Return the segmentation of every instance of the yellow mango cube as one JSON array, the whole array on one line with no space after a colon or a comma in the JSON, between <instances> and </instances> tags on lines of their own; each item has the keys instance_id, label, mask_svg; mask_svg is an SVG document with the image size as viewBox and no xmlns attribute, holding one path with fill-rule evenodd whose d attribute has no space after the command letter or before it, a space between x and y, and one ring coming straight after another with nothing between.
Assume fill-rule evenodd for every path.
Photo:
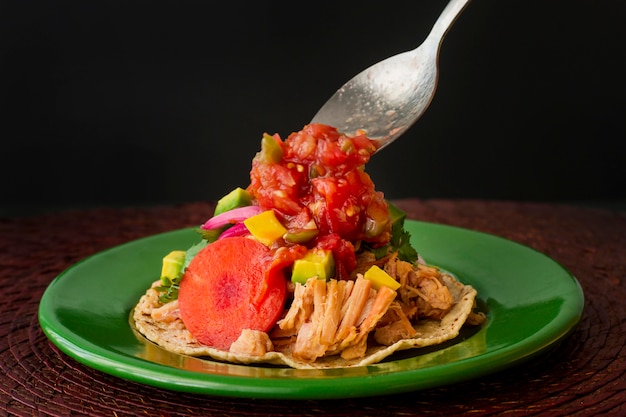
<instances>
[{"instance_id":1,"label":"yellow mango cube","mask_svg":"<svg viewBox=\"0 0 626 417\"><path fill-rule=\"evenodd\" d=\"M372 287L377 290L382 286L386 286L390 288L395 291L399 288L401 284L379 267L375 265L373 265L365 272L364 277L372 282Z\"/></svg>"},{"instance_id":2,"label":"yellow mango cube","mask_svg":"<svg viewBox=\"0 0 626 417\"><path fill-rule=\"evenodd\" d=\"M268 210L250 217L244 221L245 226L256 239L269 247L274 242L285 234L287 230L278 220L273 210Z\"/></svg>"}]
</instances>

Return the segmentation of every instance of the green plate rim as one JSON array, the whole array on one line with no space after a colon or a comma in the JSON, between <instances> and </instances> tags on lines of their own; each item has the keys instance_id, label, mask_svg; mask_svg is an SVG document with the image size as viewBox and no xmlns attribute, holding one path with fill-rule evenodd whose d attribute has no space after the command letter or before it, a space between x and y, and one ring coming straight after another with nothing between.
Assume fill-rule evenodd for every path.
<instances>
[{"instance_id":1,"label":"green plate rim","mask_svg":"<svg viewBox=\"0 0 626 417\"><path fill-rule=\"evenodd\" d=\"M467 381L520 364L552 348L570 334L580 320L584 306L584 295L578 280L558 262L532 248L498 236L449 225L407 219L406 228L411 234L412 242L425 259L456 275L460 280L477 287L479 300L488 310L488 322L474 334L458 338L440 348L412 351L410 355L394 357L382 363L358 368L327 370L298 370L287 368L229 364L171 354L163 351L135 334L128 322L128 315L134 304L160 271L160 262L165 250L186 249L200 239L192 227L153 235L119 245L93 255L71 266L54 279L46 289L40 301L38 316L42 331L58 349L84 365L120 378L169 390L230 397L288 399L331 399L386 395L437 387ZM132 287L123 302L112 298L113 304L102 306L102 294ZM94 335L103 323L110 323L113 337L103 342ZM529 288L513 278L518 276L533 283ZM96 280L94 276L112 280L115 286ZM508 276L493 276L497 270L507 271ZM147 352L155 353L160 358L146 358ZM120 267L119 276L113 273Z\"/></svg>"}]
</instances>

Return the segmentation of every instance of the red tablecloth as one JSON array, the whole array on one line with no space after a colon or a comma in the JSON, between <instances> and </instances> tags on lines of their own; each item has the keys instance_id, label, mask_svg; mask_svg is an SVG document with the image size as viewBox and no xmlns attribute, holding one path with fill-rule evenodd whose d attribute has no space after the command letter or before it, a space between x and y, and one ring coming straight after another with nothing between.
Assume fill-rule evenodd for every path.
<instances>
[{"instance_id":1,"label":"red tablecloth","mask_svg":"<svg viewBox=\"0 0 626 417\"><path fill-rule=\"evenodd\" d=\"M582 319L571 335L552 351L523 365L495 374L455 385L389 396L326 401L252 400L175 392L126 381L84 366L57 350L42 333L37 316L39 301L48 284L61 272L79 260L115 245L152 234L200 224L212 213L213 204L202 202L174 206L143 208L103 208L0 220L0 286L2 293L0 312L0 415L103 416L147 415L151 416L262 415L460 415L544 415L548 416L626 415L626 213L611 210L531 203L459 200L415 200L396 201L413 219L459 226L501 236L534 248L560 263L577 277L585 293L585 309Z\"/></svg>"}]
</instances>

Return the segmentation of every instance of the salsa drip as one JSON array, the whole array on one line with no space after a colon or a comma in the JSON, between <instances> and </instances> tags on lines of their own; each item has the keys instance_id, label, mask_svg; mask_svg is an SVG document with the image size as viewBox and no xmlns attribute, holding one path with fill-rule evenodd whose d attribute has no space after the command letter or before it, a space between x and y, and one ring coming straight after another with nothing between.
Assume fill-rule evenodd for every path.
<instances>
[{"instance_id":1,"label":"salsa drip","mask_svg":"<svg viewBox=\"0 0 626 417\"><path fill-rule=\"evenodd\" d=\"M364 168L377 148L375 143L364 135L349 136L330 126L319 124L308 124L300 131L292 133L283 141L278 134L264 135L261 149L253 158L248 191L259 206L265 210L273 209L295 239L290 243L281 242L282 247L288 247L292 257L297 258L301 252L298 247L332 250L335 260L337 277L348 279L356 266L355 250L363 241L373 248L386 245L391 237L391 224L389 218L389 209L382 192L376 191L374 184ZM315 233L315 238L309 239L307 233ZM298 243L298 236L302 236L302 243Z\"/></svg>"}]
</instances>

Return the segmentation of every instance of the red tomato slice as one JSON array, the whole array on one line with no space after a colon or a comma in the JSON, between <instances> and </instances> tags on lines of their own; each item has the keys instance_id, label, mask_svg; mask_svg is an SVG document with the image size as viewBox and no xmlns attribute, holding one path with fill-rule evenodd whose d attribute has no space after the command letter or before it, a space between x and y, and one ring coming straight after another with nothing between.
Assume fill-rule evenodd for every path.
<instances>
[{"instance_id":1,"label":"red tomato slice","mask_svg":"<svg viewBox=\"0 0 626 417\"><path fill-rule=\"evenodd\" d=\"M202 344L227 351L244 329L269 331L274 325L283 311L286 294L286 281L279 268L271 268L272 260L269 248L257 241L243 237L230 237L212 243L198 253L187 267L180 285L179 294L179 305L181 318L189 331Z\"/></svg>"}]
</instances>

